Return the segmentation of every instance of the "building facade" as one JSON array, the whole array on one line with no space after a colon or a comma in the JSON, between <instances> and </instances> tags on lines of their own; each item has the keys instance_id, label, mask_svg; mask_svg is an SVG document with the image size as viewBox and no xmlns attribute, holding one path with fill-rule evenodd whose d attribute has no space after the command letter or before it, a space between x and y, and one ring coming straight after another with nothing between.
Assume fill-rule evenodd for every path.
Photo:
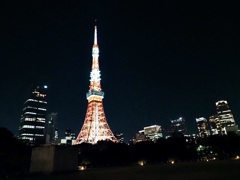
<instances>
[{"instance_id":1,"label":"building facade","mask_svg":"<svg viewBox=\"0 0 240 180\"><path fill-rule=\"evenodd\" d=\"M24 104L23 112L21 116L20 124L19 129L19 138L28 144L33 146L43 144L45 143L45 125L46 121L47 105L47 96L46 91L47 87L46 86L42 87L40 86L36 86L38 87L32 87L31 90L30 94Z\"/></svg>"},{"instance_id":2,"label":"building facade","mask_svg":"<svg viewBox=\"0 0 240 180\"><path fill-rule=\"evenodd\" d=\"M118 139L119 143L124 143L124 134L121 132L115 132L114 134L117 139Z\"/></svg>"},{"instance_id":3,"label":"building facade","mask_svg":"<svg viewBox=\"0 0 240 180\"><path fill-rule=\"evenodd\" d=\"M136 142L147 141L151 141L155 142L159 139L163 137L162 130L161 126L159 125L150 125L152 126L147 126L143 128L145 129L138 131L140 132L136 133L135 144Z\"/></svg>"},{"instance_id":4,"label":"building facade","mask_svg":"<svg viewBox=\"0 0 240 180\"><path fill-rule=\"evenodd\" d=\"M62 139L61 138L60 145L73 145L74 141L75 143L76 136L75 132L70 129L66 129L65 132L65 137L66 138Z\"/></svg>"},{"instance_id":5,"label":"building facade","mask_svg":"<svg viewBox=\"0 0 240 180\"><path fill-rule=\"evenodd\" d=\"M154 125L150 126L144 127L144 134L146 137L146 138L150 139L150 140L155 142L157 139L158 141L158 139L163 137L162 130L161 126L159 125Z\"/></svg>"},{"instance_id":6,"label":"building facade","mask_svg":"<svg viewBox=\"0 0 240 180\"><path fill-rule=\"evenodd\" d=\"M216 103L216 108L218 117L221 124L223 128L226 128L227 133L230 132L235 132L239 129L238 128L236 124L232 113L230 109L227 101L226 100L222 100L217 102Z\"/></svg>"},{"instance_id":7,"label":"building facade","mask_svg":"<svg viewBox=\"0 0 240 180\"><path fill-rule=\"evenodd\" d=\"M58 134L57 121L57 114L59 113L55 113L53 112L48 114L47 113L46 129L46 142L47 144L51 144L55 142L58 138Z\"/></svg>"},{"instance_id":8,"label":"building facade","mask_svg":"<svg viewBox=\"0 0 240 180\"><path fill-rule=\"evenodd\" d=\"M201 138L205 138L209 136L210 134L208 126L207 119L203 117L199 117L201 118L196 118L197 125L199 134L200 139Z\"/></svg>"},{"instance_id":9,"label":"building facade","mask_svg":"<svg viewBox=\"0 0 240 180\"><path fill-rule=\"evenodd\" d=\"M179 117L179 118L174 120L170 120L171 124L170 132L170 136L175 137L180 137L186 135L187 132L185 120L183 117Z\"/></svg>"},{"instance_id":10,"label":"building facade","mask_svg":"<svg viewBox=\"0 0 240 180\"><path fill-rule=\"evenodd\" d=\"M227 134L226 129L224 126L223 128L220 122L219 117L218 115L214 115L209 117L209 122L211 131L211 135L225 135Z\"/></svg>"}]
</instances>

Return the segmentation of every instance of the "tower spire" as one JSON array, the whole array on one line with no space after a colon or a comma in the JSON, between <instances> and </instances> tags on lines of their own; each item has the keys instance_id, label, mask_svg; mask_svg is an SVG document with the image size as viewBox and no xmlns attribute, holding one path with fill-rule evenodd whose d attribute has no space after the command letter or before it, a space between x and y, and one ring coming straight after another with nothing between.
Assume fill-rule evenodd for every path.
<instances>
[{"instance_id":1,"label":"tower spire","mask_svg":"<svg viewBox=\"0 0 240 180\"><path fill-rule=\"evenodd\" d=\"M92 70L90 74L90 91L93 90L97 91L101 91L101 86L100 82L101 80L100 76L101 76L99 68L99 59L98 61L99 54L99 50L97 42L97 27L95 23L94 30L94 43L92 49Z\"/></svg>"},{"instance_id":2,"label":"tower spire","mask_svg":"<svg viewBox=\"0 0 240 180\"><path fill-rule=\"evenodd\" d=\"M94 45L97 45L97 26L96 22L98 21L95 20L94 33Z\"/></svg>"}]
</instances>

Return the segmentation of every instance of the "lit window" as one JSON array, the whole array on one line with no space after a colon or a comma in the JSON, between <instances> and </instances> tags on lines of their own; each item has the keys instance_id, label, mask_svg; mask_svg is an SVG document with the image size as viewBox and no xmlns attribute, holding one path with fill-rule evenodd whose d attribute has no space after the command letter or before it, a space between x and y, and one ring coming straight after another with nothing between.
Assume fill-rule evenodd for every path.
<instances>
[{"instance_id":1,"label":"lit window","mask_svg":"<svg viewBox=\"0 0 240 180\"><path fill-rule=\"evenodd\" d=\"M39 102L36 100L32 99L28 99L26 102L30 101L33 102Z\"/></svg>"},{"instance_id":2,"label":"lit window","mask_svg":"<svg viewBox=\"0 0 240 180\"><path fill-rule=\"evenodd\" d=\"M38 108L38 110L41 110L46 111L46 109L44 108Z\"/></svg>"},{"instance_id":3,"label":"lit window","mask_svg":"<svg viewBox=\"0 0 240 180\"><path fill-rule=\"evenodd\" d=\"M22 129L23 128L27 128L34 129L35 127L31 125L23 125Z\"/></svg>"},{"instance_id":4,"label":"lit window","mask_svg":"<svg viewBox=\"0 0 240 180\"><path fill-rule=\"evenodd\" d=\"M35 121L37 119L35 118L26 118L23 120L28 121Z\"/></svg>"},{"instance_id":5,"label":"lit window","mask_svg":"<svg viewBox=\"0 0 240 180\"><path fill-rule=\"evenodd\" d=\"M37 129L44 129L44 126L36 126Z\"/></svg>"},{"instance_id":6,"label":"lit window","mask_svg":"<svg viewBox=\"0 0 240 180\"><path fill-rule=\"evenodd\" d=\"M26 112L23 114L35 114L37 113L31 112Z\"/></svg>"},{"instance_id":7,"label":"lit window","mask_svg":"<svg viewBox=\"0 0 240 180\"><path fill-rule=\"evenodd\" d=\"M33 134L25 133L23 133L22 136L33 136Z\"/></svg>"},{"instance_id":8,"label":"lit window","mask_svg":"<svg viewBox=\"0 0 240 180\"><path fill-rule=\"evenodd\" d=\"M47 102L45 101L40 101L38 102L47 104Z\"/></svg>"}]
</instances>

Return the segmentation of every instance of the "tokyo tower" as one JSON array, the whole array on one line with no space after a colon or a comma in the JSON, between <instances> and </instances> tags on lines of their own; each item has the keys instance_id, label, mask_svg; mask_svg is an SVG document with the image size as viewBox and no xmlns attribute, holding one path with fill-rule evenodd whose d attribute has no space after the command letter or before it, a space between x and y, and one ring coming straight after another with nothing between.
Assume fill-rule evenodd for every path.
<instances>
[{"instance_id":1,"label":"tokyo tower","mask_svg":"<svg viewBox=\"0 0 240 180\"><path fill-rule=\"evenodd\" d=\"M83 126L74 143L73 144L89 143L94 144L98 142L99 141L107 141L118 142L117 138L115 137L110 128L107 122L104 111L103 104L102 100L104 96L104 92L102 91L100 82L101 80L100 76L101 76L99 68L99 63L98 59L99 55L99 50L97 42L97 27L95 24L94 31L94 42L92 50L92 69L90 75L90 88L86 95L88 101L88 105L86 115Z\"/></svg>"}]
</instances>

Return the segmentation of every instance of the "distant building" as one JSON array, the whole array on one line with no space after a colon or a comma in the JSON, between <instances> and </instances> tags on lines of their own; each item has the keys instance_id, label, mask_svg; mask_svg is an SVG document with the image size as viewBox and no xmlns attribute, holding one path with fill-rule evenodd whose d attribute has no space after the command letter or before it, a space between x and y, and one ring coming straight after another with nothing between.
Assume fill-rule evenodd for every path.
<instances>
[{"instance_id":1,"label":"distant building","mask_svg":"<svg viewBox=\"0 0 240 180\"><path fill-rule=\"evenodd\" d=\"M19 134L18 138L22 140L28 144L33 146L36 145L44 144L45 142L45 127L47 108L47 96L46 91L47 87L46 86L42 87L38 86L36 87L32 87L30 91L30 93L27 99L24 104L23 112L21 116L20 124L19 129Z\"/></svg>"},{"instance_id":2,"label":"distant building","mask_svg":"<svg viewBox=\"0 0 240 180\"><path fill-rule=\"evenodd\" d=\"M51 144L55 142L58 138L57 120L57 113L50 113L47 115L46 130L46 143L49 144L49 143Z\"/></svg>"},{"instance_id":3,"label":"distant building","mask_svg":"<svg viewBox=\"0 0 240 180\"><path fill-rule=\"evenodd\" d=\"M162 129L160 125L154 125L150 126L144 127L144 133L146 137L152 141L154 141L154 142L160 138L164 137L163 136L162 131Z\"/></svg>"},{"instance_id":4,"label":"distant building","mask_svg":"<svg viewBox=\"0 0 240 180\"><path fill-rule=\"evenodd\" d=\"M145 141L154 141L154 142L158 140L158 139L163 137L162 133L162 129L160 125L154 125L150 126L144 127L144 129L140 131L136 134L136 142Z\"/></svg>"},{"instance_id":5,"label":"distant building","mask_svg":"<svg viewBox=\"0 0 240 180\"><path fill-rule=\"evenodd\" d=\"M133 138L134 142L133 140L133 144L139 142L143 141L147 141L148 140L145 134L144 135L144 130L140 130L140 131L136 133L136 138Z\"/></svg>"},{"instance_id":6,"label":"distant building","mask_svg":"<svg viewBox=\"0 0 240 180\"><path fill-rule=\"evenodd\" d=\"M230 132L235 132L235 134L238 129L238 127L235 123L235 121L232 113L230 109L227 101L226 100L222 100L217 102L216 103L217 115L218 115L220 123L221 123L222 127L225 127L228 134Z\"/></svg>"},{"instance_id":7,"label":"distant building","mask_svg":"<svg viewBox=\"0 0 240 180\"><path fill-rule=\"evenodd\" d=\"M201 118L196 118L197 125L199 134L199 137L203 138L208 137L210 133L209 130L207 122L207 121L208 120L203 117L199 117Z\"/></svg>"},{"instance_id":8,"label":"distant building","mask_svg":"<svg viewBox=\"0 0 240 180\"><path fill-rule=\"evenodd\" d=\"M74 136L76 136L75 131L74 133L71 129L67 129L65 132L65 138L63 139L61 139L61 143L59 144L64 145L72 145L76 137Z\"/></svg>"},{"instance_id":9,"label":"distant building","mask_svg":"<svg viewBox=\"0 0 240 180\"><path fill-rule=\"evenodd\" d=\"M131 145L136 143L136 139L137 138L133 137L131 139L130 137L128 144Z\"/></svg>"},{"instance_id":10,"label":"distant building","mask_svg":"<svg viewBox=\"0 0 240 180\"><path fill-rule=\"evenodd\" d=\"M124 136L122 132L117 132L114 134L116 138L117 138L119 143L124 143Z\"/></svg>"},{"instance_id":11,"label":"distant building","mask_svg":"<svg viewBox=\"0 0 240 180\"><path fill-rule=\"evenodd\" d=\"M211 135L225 135L227 134L226 129L224 126L223 128L220 122L219 117L218 115L212 115L214 116L210 116L209 119L210 127L211 131Z\"/></svg>"},{"instance_id":12,"label":"distant building","mask_svg":"<svg viewBox=\"0 0 240 180\"><path fill-rule=\"evenodd\" d=\"M184 137L182 136L186 135L187 129L186 131L186 126L185 119L183 117L179 117L179 118L174 120L170 120L171 124L170 132L170 136L175 137Z\"/></svg>"}]
</instances>

